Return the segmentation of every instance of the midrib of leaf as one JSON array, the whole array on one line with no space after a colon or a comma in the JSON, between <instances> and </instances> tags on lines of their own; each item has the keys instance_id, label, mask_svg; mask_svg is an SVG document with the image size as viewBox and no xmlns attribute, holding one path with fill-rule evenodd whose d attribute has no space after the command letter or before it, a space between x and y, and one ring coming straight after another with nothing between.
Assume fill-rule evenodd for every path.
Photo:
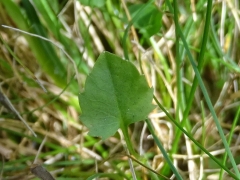
<instances>
[{"instance_id":1,"label":"midrib of leaf","mask_svg":"<svg viewBox=\"0 0 240 180\"><path fill-rule=\"evenodd\" d=\"M114 93L113 94L115 95L115 99L117 103L116 106L117 104L117 108L119 111L120 117L119 122L120 128L123 134L124 138L125 141L128 149L130 153L131 154L137 157L137 154L134 149L131 142L128 131L128 125L126 124L125 123L126 120L123 118L124 112L122 112L121 103L120 104L119 99L118 95L120 95L116 92L118 92L115 87L117 87L117 86L114 79L113 79L111 71L112 70L108 63L107 64L108 68L106 69L108 69L108 73L110 74L111 83L113 88Z\"/></svg>"}]
</instances>

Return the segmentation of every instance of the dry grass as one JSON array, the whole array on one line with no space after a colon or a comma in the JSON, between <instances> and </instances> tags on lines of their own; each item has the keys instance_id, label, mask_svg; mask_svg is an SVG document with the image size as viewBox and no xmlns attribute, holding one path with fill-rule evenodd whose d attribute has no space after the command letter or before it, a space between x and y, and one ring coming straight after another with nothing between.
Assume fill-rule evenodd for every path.
<instances>
[{"instance_id":1,"label":"dry grass","mask_svg":"<svg viewBox=\"0 0 240 180\"><path fill-rule=\"evenodd\" d=\"M56 177L60 179L85 179L97 172L109 173L106 179L130 179L131 175L125 152L118 134L104 141L87 135L88 130L79 122L80 109L78 105L78 93L83 91L86 77L98 56L102 51L107 50L123 57L122 37L124 32L124 23L105 14L100 10L81 5L78 1L68 1L61 9L57 17L62 28L60 28L61 36L69 40L70 45L54 35L39 9L38 14L42 23L48 34L48 39L63 48L53 46L59 58L59 62L63 62L66 72L66 82L59 86L52 77L43 70L26 37L32 37L21 32L1 27L0 32L2 39L14 53L14 57L3 43L0 44L0 92L8 98L17 111L38 136L34 137L15 113L3 101L0 96L0 128L0 153L2 157L1 179L35 179L30 170L33 162L44 165ZM178 87L177 80L178 65L176 61L175 42L175 28L172 14L164 13L162 19L161 32L142 44L143 38L137 29L132 28L127 42L130 60L140 69L140 62L148 83L154 88L154 94L173 117L178 120L182 119L193 80L194 73L186 56L182 55L181 67L184 90L182 94L184 102L180 103L177 96ZM229 1L219 3L215 2L213 9L212 16L215 20L217 37L221 45L219 50L225 54L221 57L213 46L213 34L210 35L210 41L207 45L208 50L205 54L205 65L202 71L202 78L206 86L225 134L228 136L237 113L237 109L239 105L239 67L231 62L238 64L240 55L238 49L240 43L235 40L239 38L239 10ZM213 155L222 161L225 150L211 115L204 101L201 91L197 89L192 107L188 115L187 122L183 125L192 135L199 142ZM170 155L175 165L184 179L218 179L220 169L207 155L197 148L187 136L182 135L179 141L177 151ZM174 176L167 172L163 156L149 134L145 123L141 122L130 126L130 131L134 147L141 155L145 155L152 170L169 177ZM192 55L198 58L204 21L202 17L206 10L195 12L191 11L197 8L192 2L190 11L183 3L181 7L188 12L181 11L179 19L182 25L187 24L188 16L192 16L197 19L189 30L188 41L192 48ZM172 146L175 140L176 127L160 109L156 108L149 116L155 128L157 135L167 152L171 152ZM0 23L12 27L19 28L14 21L2 3L0 3ZM239 124L235 127L230 147L237 163L239 155ZM138 179L151 179L150 171L137 162L133 162ZM121 15L128 12L124 7L124 1L118 6L113 3L119 10ZM220 12L227 8L228 12L225 16ZM40 146L46 136L47 139L40 150ZM64 55L63 49L72 59ZM231 169L231 166L227 160L227 167ZM21 5L17 4L18 9L22 9ZM20 63L15 59L15 57L19 57ZM164 9L156 2L162 11ZM225 23L230 23L229 29ZM219 26L223 23L224 27Z\"/></svg>"}]
</instances>

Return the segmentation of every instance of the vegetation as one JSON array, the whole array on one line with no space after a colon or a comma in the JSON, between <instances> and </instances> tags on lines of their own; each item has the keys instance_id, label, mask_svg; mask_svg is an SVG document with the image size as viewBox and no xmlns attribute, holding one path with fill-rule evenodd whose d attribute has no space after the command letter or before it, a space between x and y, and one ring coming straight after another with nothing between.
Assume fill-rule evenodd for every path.
<instances>
[{"instance_id":1,"label":"vegetation","mask_svg":"<svg viewBox=\"0 0 240 180\"><path fill-rule=\"evenodd\" d=\"M34 1L0 0L0 18L1 22L0 35L1 42L0 61L0 142L0 153L2 158L0 179L59 179L191 179L240 179L238 167L240 154L239 149L239 77L240 69L238 65L240 57L239 46L239 3L226 1L213 4L212 0L184 1L132 1L100 0L96 1L78 0L66 1L48 0Z\"/></svg>"}]
</instances>

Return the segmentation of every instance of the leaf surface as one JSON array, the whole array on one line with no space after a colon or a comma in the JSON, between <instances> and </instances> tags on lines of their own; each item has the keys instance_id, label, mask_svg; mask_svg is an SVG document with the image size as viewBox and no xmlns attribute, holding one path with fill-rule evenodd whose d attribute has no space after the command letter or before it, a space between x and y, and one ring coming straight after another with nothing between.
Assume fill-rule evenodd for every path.
<instances>
[{"instance_id":1,"label":"leaf surface","mask_svg":"<svg viewBox=\"0 0 240 180\"><path fill-rule=\"evenodd\" d=\"M129 11L131 15L131 17L134 17L139 14L137 14L143 7L146 7L142 12L134 23L135 28L139 29L140 31L140 33L144 34L148 38L155 34L159 32L162 25L162 13L158 10L156 6L152 5L148 5L147 8L146 5L147 4L135 4L129 7Z\"/></svg>"},{"instance_id":2,"label":"leaf surface","mask_svg":"<svg viewBox=\"0 0 240 180\"><path fill-rule=\"evenodd\" d=\"M102 137L104 139L114 135L119 128L126 127L130 124L145 119L149 113L153 110L154 106L151 104L153 96L153 89L149 88L143 75L140 75L137 69L132 63L128 62L113 54L104 51L99 57L85 83L85 92L79 95L79 100L82 111L80 119L89 130L89 135Z\"/></svg>"}]
</instances>

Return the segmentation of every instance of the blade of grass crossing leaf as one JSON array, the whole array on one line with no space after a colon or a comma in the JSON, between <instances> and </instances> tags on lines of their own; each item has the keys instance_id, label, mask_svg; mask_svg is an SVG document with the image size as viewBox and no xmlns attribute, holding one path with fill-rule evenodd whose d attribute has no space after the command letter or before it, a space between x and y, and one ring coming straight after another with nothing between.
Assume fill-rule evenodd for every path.
<instances>
[{"instance_id":1,"label":"blade of grass crossing leaf","mask_svg":"<svg viewBox=\"0 0 240 180\"><path fill-rule=\"evenodd\" d=\"M175 167L172 162L170 158L162 145L155 133L152 125L150 121L150 120L147 119L146 122L148 126L148 128L150 132L153 137L155 142L159 148L168 164L178 180L182 180L182 179L181 175L180 175Z\"/></svg>"},{"instance_id":2,"label":"blade of grass crossing leaf","mask_svg":"<svg viewBox=\"0 0 240 180\"><path fill-rule=\"evenodd\" d=\"M237 111L237 113L234 119L229 135L228 140L228 144L230 145L232 140L234 131L239 120L240 112L240 106ZM227 152L225 152L224 155L223 161L223 165L225 165L227 160ZM223 173L224 173L223 169L221 169L219 177L220 180L223 178Z\"/></svg>"}]
</instances>

